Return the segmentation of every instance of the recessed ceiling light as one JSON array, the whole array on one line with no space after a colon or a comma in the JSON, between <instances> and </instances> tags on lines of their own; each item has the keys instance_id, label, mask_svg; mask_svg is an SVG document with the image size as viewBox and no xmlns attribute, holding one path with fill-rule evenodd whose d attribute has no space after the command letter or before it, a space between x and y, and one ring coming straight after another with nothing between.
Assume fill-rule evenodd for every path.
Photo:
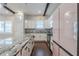
<instances>
[{"instance_id":1,"label":"recessed ceiling light","mask_svg":"<svg viewBox=\"0 0 79 59\"><path fill-rule=\"evenodd\" d=\"M70 16L70 12L66 12L65 15L66 16Z\"/></svg>"},{"instance_id":2,"label":"recessed ceiling light","mask_svg":"<svg viewBox=\"0 0 79 59\"><path fill-rule=\"evenodd\" d=\"M18 12L17 11L18 15L22 16L23 14L23 12L19 11Z\"/></svg>"},{"instance_id":3,"label":"recessed ceiling light","mask_svg":"<svg viewBox=\"0 0 79 59\"><path fill-rule=\"evenodd\" d=\"M27 23L27 20L25 20L25 23Z\"/></svg>"},{"instance_id":4,"label":"recessed ceiling light","mask_svg":"<svg viewBox=\"0 0 79 59\"><path fill-rule=\"evenodd\" d=\"M38 12L40 15L41 11L41 10L39 10Z\"/></svg>"},{"instance_id":5,"label":"recessed ceiling light","mask_svg":"<svg viewBox=\"0 0 79 59\"><path fill-rule=\"evenodd\" d=\"M8 14L9 14L9 11L6 10L5 13Z\"/></svg>"}]
</instances>

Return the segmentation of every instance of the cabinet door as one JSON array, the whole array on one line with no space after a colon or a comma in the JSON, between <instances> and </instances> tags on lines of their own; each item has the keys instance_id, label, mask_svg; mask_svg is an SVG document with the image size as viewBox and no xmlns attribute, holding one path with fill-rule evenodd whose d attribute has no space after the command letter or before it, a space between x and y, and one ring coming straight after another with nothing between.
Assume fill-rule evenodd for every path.
<instances>
[{"instance_id":1,"label":"cabinet door","mask_svg":"<svg viewBox=\"0 0 79 59\"><path fill-rule=\"evenodd\" d=\"M53 23L53 40L58 42L59 40L59 33L60 35L59 30L59 24L60 26L59 22L60 18L59 20L59 8L57 8L53 14L53 19L52 17Z\"/></svg>"},{"instance_id":2,"label":"cabinet door","mask_svg":"<svg viewBox=\"0 0 79 59\"><path fill-rule=\"evenodd\" d=\"M51 44L50 48L52 52L52 57L53 55L53 42L51 42Z\"/></svg>"},{"instance_id":3,"label":"cabinet door","mask_svg":"<svg viewBox=\"0 0 79 59\"><path fill-rule=\"evenodd\" d=\"M75 35L75 31L74 30L78 27L74 28L74 23L77 22L77 4L73 3L65 3L67 4L63 3L65 4L61 4L60 9L60 42L62 46L72 54L75 55L77 55L77 35Z\"/></svg>"},{"instance_id":4,"label":"cabinet door","mask_svg":"<svg viewBox=\"0 0 79 59\"><path fill-rule=\"evenodd\" d=\"M60 51L59 53L59 47L55 44L53 42L53 56L59 56L60 54L59 55Z\"/></svg>"},{"instance_id":5,"label":"cabinet door","mask_svg":"<svg viewBox=\"0 0 79 59\"><path fill-rule=\"evenodd\" d=\"M27 50L26 52L27 47L25 46L22 51L22 56L26 56Z\"/></svg>"},{"instance_id":6,"label":"cabinet door","mask_svg":"<svg viewBox=\"0 0 79 59\"><path fill-rule=\"evenodd\" d=\"M60 22L59 15L59 8L57 8L53 14L52 21L53 19L53 39L51 40L57 41L55 42L59 43L59 38L60 40L59 34L60 36L60 30L59 32L60 28L59 30L60 25L59 20ZM53 42L53 55L54 55L58 56L59 54L59 47L55 44Z\"/></svg>"},{"instance_id":7,"label":"cabinet door","mask_svg":"<svg viewBox=\"0 0 79 59\"><path fill-rule=\"evenodd\" d=\"M60 56L69 56L65 51L60 48Z\"/></svg>"},{"instance_id":8,"label":"cabinet door","mask_svg":"<svg viewBox=\"0 0 79 59\"><path fill-rule=\"evenodd\" d=\"M21 56L20 52L15 56Z\"/></svg>"}]
</instances>

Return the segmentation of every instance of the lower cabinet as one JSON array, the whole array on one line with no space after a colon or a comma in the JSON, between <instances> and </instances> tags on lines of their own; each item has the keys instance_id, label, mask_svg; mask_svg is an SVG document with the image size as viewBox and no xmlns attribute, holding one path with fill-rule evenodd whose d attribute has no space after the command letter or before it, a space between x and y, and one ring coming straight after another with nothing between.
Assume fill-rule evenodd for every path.
<instances>
[{"instance_id":1,"label":"lower cabinet","mask_svg":"<svg viewBox=\"0 0 79 59\"><path fill-rule=\"evenodd\" d=\"M21 50L17 55L17 56L21 56Z\"/></svg>"},{"instance_id":2,"label":"lower cabinet","mask_svg":"<svg viewBox=\"0 0 79 59\"><path fill-rule=\"evenodd\" d=\"M25 43L26 44L22 46L23 48L21 48L21 49L17 51L15 55L18 56L30 56L33 48L34 46L34 41L35 40L31 39L29 41ZM24 46L25 47L23 47L23 46Z\"/></svg>"},{"instance_id":3,"label":"lower cabinet","mask_svg":"<svg viewBox=\"0 0 79 59\"><path fill-rule=\"evenodd\" d=\"M22 56L30 56L34 45L34 43L30 40L23 49L22 52Z\"/></svg>"},{"instance_id":4,"label":"lower cabinet","mask_svg":"<svg viewBox=\"0 0 79 59\"><path fill-rule=\"evenodd\" d=\"M55 44L53 42L53 56L59 56L59 47Z\"/></svg>"},{"instance_id":5,"label":"lower cabinet","mask_svg":"<svg viewBox=\"0 0 79 59\"><path fill-rule=\"evenodd\" d=\"M60 56L69 56L67 53L60 48Z\"/></svg>"},{"instance_id":6,"label":"lower cabinet","mask_svg":"<svg viewBox=\"0 0 79 59\"><path fill-rule=\"evenodd\" d=\"M70 54L70 52L66 50L62 50L64 49L60 47L56 44L54 42L53 45L51 49L53 54L51 55L56 56L71 56L67 53L69 52Z\"/></svg>"},{"instance_id":7,"label":"lower cabinet","mask_svg":"<svg viewBox=\"0 0 79 59\"><path fill-rule=\"evenodd\" d=\"M52 52L52 57L53 55L53 43L51 41L50 46L51 44L50 48Z\"/></svg>"},{"instance_id":8,"label":"lower cabinet","mask_svg":"<svg viewBox=\"0 0 79 59\"><path fill-rule=\"evenodd\" d=\"M27 55L27 46L25 46L22 50L22 55L25 56Z\"/></svg>"}]
</instances>

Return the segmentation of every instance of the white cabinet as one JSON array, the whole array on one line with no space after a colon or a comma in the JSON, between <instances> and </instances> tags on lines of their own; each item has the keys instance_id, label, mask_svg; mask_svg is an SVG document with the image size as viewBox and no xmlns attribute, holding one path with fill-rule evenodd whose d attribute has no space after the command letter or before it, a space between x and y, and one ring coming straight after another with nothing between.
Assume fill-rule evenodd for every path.
<instances>
[{"instance_id":1,"label":"white cabinet","mask_svg":"<svg viewBox=\"0 0 79 59\"><path fill-rule=\"evenodd\" d=\"M60 56L69 56L67 53L60 48Z\"/></svg>"},{"instance_id":2,"label":"white cabinet","mask_svg":"<svg viewBox=\"0 0 79 59\"><path fill-rule=\"evenodd\" d=\"M53 40L55 41L65 49L73 55L77 55L77 4L75 3L64 3L60 5L55 11L52 16L52 20L54 21L53 24ZM56 44L53 44L54 49L53 52L54 50L54 55L58 55L59 52L59 56L60 55L67 55L66 52L62 52L64 51L60 49L59 48ZM59 51L57 50L59 49Z\"/></svg>"},{"instance_id":3,"label":"white cabinet","mask_svg":"<svg viewBox=\"0 0 79 59\"><path fill-rule=\"evenodd\" d=\"M61 4L60 9L60 42L62 47L63 47L71 53L71 54L76 55L77 55L77 34L75 39L74 36L75 35L74 32L74 22L77 22L77 4L73 3L68 3L66 4Z\"/></svg>"},{"instance_id":4,"label":"white cabinet","mask_svg":"<svg viewBox=\"0 0 79 59\"><path fill-rule=\"evenodd\" d=\"M33 39L30 39L22 50L22 56L30 56L33 48L34 47L34 43Z\"/></svg>"},{"instance_id":5,"label":"white cabinet","mask_svg":"<svg viewBox=\"0 0 79 59\"><path fill-rule=\"evenodd\" d=\"M59 52L60 54L59 49L60 49L54 42L53 45L53 56L59 56L60 55Z\"/></svg>"},{"instance_id":6,"label":"white cabinet","mask_svg":"<svg viewBox=\"0 0 79 59\"><path fill-rule=\"evenodd\" d=\"M58 44L60 40L60 23L59 23L60 21L59 17L60 19L59 14L59 8L57 8L54 12L52 16L53 24L53 36L52 40L56 41ZM54 42L53 44L53 49L52 47L53 55L54 56L59 56L59 48Z\"/></svg>"}]
</instances>

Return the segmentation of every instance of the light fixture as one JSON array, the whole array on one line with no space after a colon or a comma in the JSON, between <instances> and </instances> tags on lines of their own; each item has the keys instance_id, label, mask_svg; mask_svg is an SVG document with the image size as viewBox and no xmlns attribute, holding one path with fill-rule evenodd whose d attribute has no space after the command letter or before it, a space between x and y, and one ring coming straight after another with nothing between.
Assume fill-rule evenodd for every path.
<instances>
[{"instance_id":1,"label":"light fixture","mask_svg":"<svg viewBox=\"0 0 79 59\"><path fill-rule=\"evenodd\" d=\"M23 12L19 11L16 13L21 16L23 15Z\"/></svg>"},{"instance_id":2,"label":"light fixture","mask_svg":"<svg viewBox=\"0 0 79 59\"><path fill-rule=\"evenodd\" d=\"M40 15L41 11L41 10L39 10L38 12Z\"/></svg>"},{"instance_id":3,"label":"light fixture","mask_svg":"<svg viewBox=\"0 0 79 59\"><path fill-rule=\"evenodd\" d=\"M70 16L70 12L69 11L65 13L65 16Z\"/></svg>"},{"instance_id":4,"label":"light fixture","mask_svg":"<svg viewBox=\"0 0 79 59\"><path fill-rule=\"evenodd\" d=\"M23 19L23 12L19 11L17 13L18 18L21 20Z\"/></svg>"},{"instance_id":5,"label":"light fixture","mask_svg":"<svg viewBox=\"0 0 79 59\"><path fill-rule=\"evenodd\" d=\"M25 20L25 23L27 23L27 20Z\"/></svg>"},{"instance_id":6,"label":"light fixture","mask_svg":"<svg viewBox=\"0 0 79 59\"><path fill-rule=\"evenodd\" d=\"M44 16L37 16L36 18L40 20L43 20L44 18Z\"/></svg>"},{"instance_id":7,"label":"light fixture","mask_svg":"<svg viewBox=\"0 0 79 59\"><path fill-rule=\"evenodd\" d=\"M8 14L9 14L9 11L6 10L5 13Z\"/></svg>"}]
</instances>

